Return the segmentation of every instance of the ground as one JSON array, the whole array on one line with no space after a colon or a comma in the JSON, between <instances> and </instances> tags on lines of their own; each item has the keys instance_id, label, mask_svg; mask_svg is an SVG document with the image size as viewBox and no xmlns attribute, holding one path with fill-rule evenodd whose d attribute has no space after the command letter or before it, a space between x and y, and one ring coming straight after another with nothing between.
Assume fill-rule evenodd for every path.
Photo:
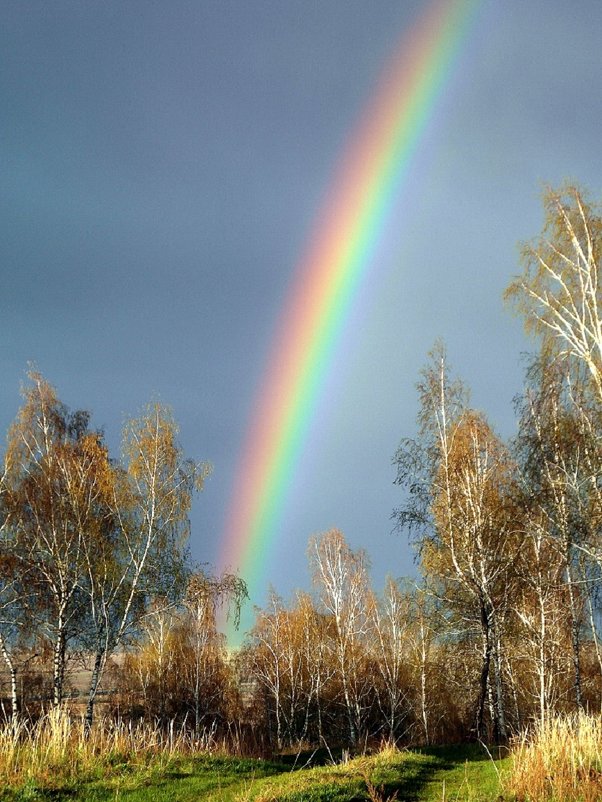
<instances>
[{"instance_id":1,"label":"ground","mask_svg":"<svg viewBox=\"0 0 602 802\"><path fill-rule=\"evenodd\" d=\"M409 802L443 802L448 799L457 802L495 802L503 791L503 777L509 766L509 757L496 760L484 749L475 745L410 751L387 749L370 756L360 756L344 762L328 762L320 766L308 766L311 754L289 757L280 761L253 760L211 756L165 760L134 770L127 764L115 763L109 776L83 778L75 784L53 784L51 777L43 786L27 785L19 790L4 789L0 794L1 801L47 800L81 802L104 802L110 800L127 802L197 802L202 799L211 802L358 802L363 799L375 802L397 799Z\"/></svg>"}]
</instances>

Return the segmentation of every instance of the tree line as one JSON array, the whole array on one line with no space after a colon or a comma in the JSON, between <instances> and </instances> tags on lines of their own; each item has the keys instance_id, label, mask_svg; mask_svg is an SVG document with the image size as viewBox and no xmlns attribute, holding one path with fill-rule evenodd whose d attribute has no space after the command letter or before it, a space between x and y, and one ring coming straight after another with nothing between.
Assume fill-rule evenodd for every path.
<instances>
[{"instance_id":1,"label":"tree line","mask_svg":"<svg viewBox=\"0 0 602 802\"><path fill-rule=\"evenodd\" d=\"M169 410L156 402L124 425L121 460L111 459L102 432L90 428L90 414L84 410L70 411L58 398L54 389L39 373L32 371L23 392L24 402L9 432L0 484L0 650L8 676L8 697L13 720L29 697L60 706L65 698L67 669L83 654L91 661L85 721L91 727L99 688L111 656L137 642L148 617L185 599L192 618L205 615L204 609L227 597L241 599L245 586L229 575L217 580L190 568L188 559L189 513L193 493L201 489L209 466L185 458L177 439L177 426ZM27 693L22 682L19 701L18 671L26 676Z\"/></svg>"},{"instance_id":2,"label":"tree line","mask_svg":"<svg viewBox=\"0 0 602 802\"><path fill-rule=\"evenodd\" d=\"M60 706L68 691L70 666L83 654L90 665L86 720L91 727L99 688L113 688L109 709L120 715L172 722L258 749L285 748L301 743L356 746L374 738L427 744L469 738L502 742L534 720L544 722L556 713L602 706L602 651L600 635L602 472L602 328L599 274L602 222L599 210L577 187L567 186L544 195L545 222L541 235L522 249L523 272L512 281L506 295L537 339L538 349L526 366L524 388L516 399L517 434L509 441L502 440L482 412L471 407L468 388L452 374L442 342L435 345L417 383L419 410L416 436L402 440L394 456L401 501L394 513L396 527L409 532L416 549L420 577L415 581L388 579L381 594L371 588L367 553L351 549L338 529L310 538L307 552L315 587L286 603L273 590L238 654L231 655L217 625L217 608L226 603L235 616L247 594L243 579L232 575L217 577L191 566L187 549L190 504L209 467L186 459L177 440L177 426L168 410L154 403L124 427L121 459L111 459L102 432L91 429L89 413L68 411L42 376L32 372L20 412L9 432L0 487L0 649L7 677L5 695L14 718L40 697ZM17 681L27 675L26 691Z\"/></svg>"},{"instance_id":3,"label":"tree line","mask_svg":"<svg viewBox=\"0 0 602 802\"><path fill-rule=\"evenodd\" d=\"M602 309L599 282L602 223L599 210L577 187L567 186L544 194L545 223L541 236L522 248L523 272L511 282L506 295L537 338L539 348L527 363L524 388L516 399L517 434L507 443L498 436L484 414L470 405L468 388L451 374L443 343L436 343L417 384L419 407L417 436L402 440L394 458L402 499L394 514L398 528L409 531L417 550L420 579L412 586L389 579L380 598L369 587L364 553L350 550L341 533L333 531L311 541L309 553L318 593L313 597L301 594L290 609L273 597L270 609L261 611L247 650L278 742L341 736L349 745L373 736L429 742L471 738L500 742L537 720L544 724L550 716L573 710L599 710L602 705L602 654L600 646L600 596L602 572Z\"/></svg>"}]
</instances>

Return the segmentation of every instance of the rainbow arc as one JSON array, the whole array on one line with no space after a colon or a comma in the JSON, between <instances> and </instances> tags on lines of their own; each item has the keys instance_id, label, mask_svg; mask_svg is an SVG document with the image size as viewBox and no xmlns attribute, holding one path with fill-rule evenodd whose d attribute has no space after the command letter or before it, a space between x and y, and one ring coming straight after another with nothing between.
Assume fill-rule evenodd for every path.
<instances>
[{"instance_id":1,"label":"rainbow arc","mask_svg":"<svg viewBox=\"0 0 602 802\"><path fill-rule=\"evenodd\" d=\"M278 524L287 501L287 494L316 409L326 372L330 366L355 297L369 273L374 254L394 204L401 193L413 157L443 91L481 0L441 0L433 3L400 40L343 153L327 197L296 270L275 331L234 480L222 541L220 567L236 571L248 582L252 599L264 589L266 555L278 532Z\"/></svg>"}]
</instances>

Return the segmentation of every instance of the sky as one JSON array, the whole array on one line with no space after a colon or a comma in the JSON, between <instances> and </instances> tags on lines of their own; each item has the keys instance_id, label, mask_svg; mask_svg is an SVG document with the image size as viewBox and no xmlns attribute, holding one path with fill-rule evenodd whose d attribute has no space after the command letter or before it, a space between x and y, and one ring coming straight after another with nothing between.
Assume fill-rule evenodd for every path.
<instances>
[{"instance_id":1,"label":"sky","mask_svg":"<svg viewBox=\"0 0 602 802\"><path fill-rule=\"evenodd\" d=\"M71 409L88 408L116 455L123 421L154 399L170 405L180 426L180 441L187 456L212 462L213 472L192 508L191 556L218 569L220 556L227 510L236 499L236 468L287 292L347 142L369 103L387 59L432 3L421 0L209 0L160 2L153 0L3 0L0 34L0 433L6 432L21 403L19 392L30 363L37 367ZM393 531L392 511L401 501L392 459L400 439L416 434L416 380L435 339L444 338L453 370L471 387L473 405L485 412L501 437L511 437L515 429L512 401L522 383L521 353L535 348L502 300L503 289L520 269L519 245L542 230L542 186L572 179L601 200L602 4L597 0L482 0L417 148L366 277L352 305L294 470L277 534L266 550L262 581L251 602L263 605L268 583L287 598L296 587L310 588L306 556L308 537L337 526L353 548L367 549L377 589L387 573L400 577L416 571L408 538Z\"/></svg>"}]
</instances>

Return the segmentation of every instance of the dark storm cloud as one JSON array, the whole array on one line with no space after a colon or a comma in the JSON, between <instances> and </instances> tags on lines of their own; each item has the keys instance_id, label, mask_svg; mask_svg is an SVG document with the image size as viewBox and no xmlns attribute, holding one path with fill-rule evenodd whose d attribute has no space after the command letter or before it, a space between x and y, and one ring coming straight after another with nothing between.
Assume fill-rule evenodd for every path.
<instances>
[{"instance_id":1,"label":"dark storm cloud","mask_svg":"<svg viewBox=\"0 0 602 802\"><path fill-rule=\"evenodd\" d=\"M0 77L3 122L0 143L2 382L0 417L5 430L18 408L18 387L28 360L34 360L70 406L90 407L114 444L122 421L154 394L173 405L187 453L214 462L215 472L193 513L193 549L197 559L214 559L234 465L279 308L338 156L391 49L425 2L222 2L9 2L3 4ZM500 293L518 267L516 241L536 234L542 222L538 198L541 182L575 178L600 197L600 3L484 1L417 157L382 250L350 322L304 457L276 556L295 553L295 568L279 574L283 590L302 581L305 541L314 531L337 525L372 553L378 577L388 568L399 574L411 569L405 542L391 538L389 514L396 501L390 458L401 436L412 434L417 372L436 335L447 337L454 366L473 386L473 397L505 435L512 430L511 398L520 386L519 350L526 348L518 323L502 308Z\"/></svg>"}]
</instances>

